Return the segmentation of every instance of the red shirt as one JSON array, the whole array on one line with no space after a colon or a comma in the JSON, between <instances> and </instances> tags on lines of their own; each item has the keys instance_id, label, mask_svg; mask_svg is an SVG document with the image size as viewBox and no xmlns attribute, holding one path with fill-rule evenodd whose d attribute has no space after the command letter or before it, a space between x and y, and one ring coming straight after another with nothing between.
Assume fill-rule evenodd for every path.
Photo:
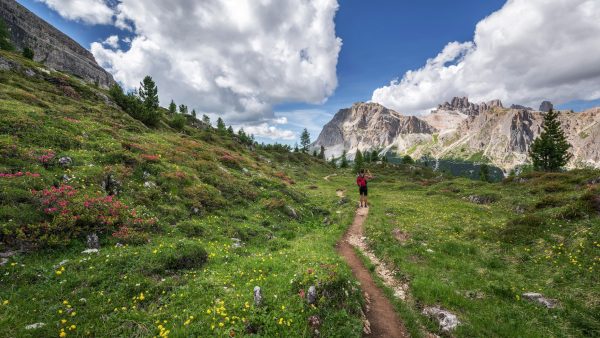
<instances>
[{"instance_id":1,"label":"red shirt","mask_svg":"<svg viewBox=\"0 0 600 338\"><path fill-rule=\"evenodd\" d=\"M362 176L358 176L357 179L357 185L360 187L365 187L367 186L367 182L366 178Z\"/></svg>"}]
</instances>

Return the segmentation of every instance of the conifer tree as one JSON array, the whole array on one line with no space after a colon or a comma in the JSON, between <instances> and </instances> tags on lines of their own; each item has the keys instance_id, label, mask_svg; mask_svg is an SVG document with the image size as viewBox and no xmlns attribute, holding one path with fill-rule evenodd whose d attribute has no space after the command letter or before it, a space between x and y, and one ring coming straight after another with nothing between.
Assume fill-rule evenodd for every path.
<instances>
[{"instance_id":1,"label":"conifer tree","mask_svg":"<svg viewBox=\"0 0 600 338\"><path fill-rule=\"evenodd\" d=\"M542 126L543 130L539 137L535 139L531 146L530 153L533 165L536 170L547 171L558 171L566 165L572 156L568 151L571 146L567 140L558 118L559 113L551 109L549 112L544 115L544 121Z\"/></svg>"},{"instance_id":2,"label":"conifer tree","mask_svg":"<svg viewBox=\"0 0 600 338\"><path fill-rule=\"evenodd\" d=\"M188 107L186 105L182 104L179 107L179 112L184 115L187 115L188 111Z\"/></svg>"},{"instance_id":3,"label":"conifer tree","mask_svg":"<svg viewBox=\"0 0 600 338\"><path fill-rule=\"evenodd\" d=\"M233 129L231 125L230 125L227 130L228 134L233 135L235 134Z\"/></svg>"},{"instance_id":4,"label":"conifer tree","mask_svg":"<svg viewBox=\"0 0 600 338\"><path fill-rule=\"evenodd\" d=\"M205 113L204 115L203 113L202 122L209 126L211 125L211 122L209 116L208 117Z\"/></svg>"},{"instance_id":5,"label":"conifer tree","mask_svg":"<svg viewBox=\"0 0 600 338\"><path fill-rule=\"evenodd\" d=\"M172 99L170 105L169 103L169 108L168 108L170 116L171 115L175 115L177 111L177 106L173 100Z\"/></svg>"},{"instance_id":6,"label":"conifer tree","mask_svg":"<svg viewBox=\"0 0 600 338\"><path fill-rule=\"evenodd\" d=\"M320 150L318 157L320 159L325 160L325 147L321 145Z\"/></svg>"},{"instance_id":7,"label":"conifer tree","mask_svg":"<svg viewBox=\"0 0 600 338\"><path fill-rule=\"evenodd\" d=\"M220 116L217 120L217 130L220 132L225 132L226 130L226 126L222 118Z\"/></svg>"},{"instance_id":8,"label":"conifer tree","mask_svg":"<svg viewBox=\"0 0 600 338\"><path fill-rule=\"evenodd\" d=\"M341 159L340 168L348 168L348 166L347 153L345 149L342 154Z\"/></svg>"},{"instance_id":9,"label":"conifer tree","mask_svg":"<svg viewBox=\"0 0 600 338\"><path fill-rule=\"evenodd\" d=\"M195 119L197 116L197 114L194 108L192 111L192 115Z\"/></svg>"},{"instance_id":10,"label":"conifer tree","mask_svg":"<svg viewBox=\"0 0 600 338\"><path fill-rule=\"evenodd\" d=\"M357 150L355 157L354 164L354 170L355 172L359 172L362 168L363 170L364 162L364 158L360 150Z\"/></svg>"},{"instance_id":11,"label":"conifer tree","mask_svg":"<svg viewBox=\"0 0 600 338\"><path fill-rule=\"evenodd\" d=\"M300 141L302 152L306 153L307 152L308 152L310 144L310 135L307 129L305 127L301 135Z\"/></svg>"},{"instance_id":12,"label":"conifer tree","mask_svg":"<svg viewBox=\"0 0 600 338\"><path fill-rule=\"evenodd\" d=\"M161 113L159 109L159 104L158 89L151 76L146 76L140 84L141 86L138 91L139 99L141 100L143 107L143 111L140 113L142 122L148 125L156 125L160 119Z\"/></svg>"}]
</instances>

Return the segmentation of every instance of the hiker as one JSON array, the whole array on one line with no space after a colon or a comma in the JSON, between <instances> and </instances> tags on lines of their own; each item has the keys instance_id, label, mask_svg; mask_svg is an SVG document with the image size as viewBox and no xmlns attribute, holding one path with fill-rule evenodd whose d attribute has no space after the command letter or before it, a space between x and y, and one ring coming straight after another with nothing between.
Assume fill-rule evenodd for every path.
<instances>
[{"instance_id":1,"label":"hiker","mask_svg":"<svg viewBox=\"0 0 600 338\"><path fill-rule=\"evenodd\" d=\"M360 207L368 208L368 204L367 199L368 194L367 181L371 179L372 179L372 175L369 173L365 172L365 169L361 169L356 181L357 184L359 188L360 200Z\"/></svg>"}]
</instances>

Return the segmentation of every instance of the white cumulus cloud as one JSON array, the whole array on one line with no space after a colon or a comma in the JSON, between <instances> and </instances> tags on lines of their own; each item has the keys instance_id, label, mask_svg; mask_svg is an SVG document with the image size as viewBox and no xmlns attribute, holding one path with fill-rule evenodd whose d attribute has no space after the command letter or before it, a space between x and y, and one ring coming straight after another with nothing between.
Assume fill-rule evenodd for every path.
<instances>
[{"instance_id":1,"label":"white cumulus cloud","mask_svg":"<svg viewBox=\"0 0 600 338\"><path fill-rule=\"evenodd\" d=\"M164 1L160 0L122 0L114 9L115 26L132 29L134 36L127 50L117 49L98 43L92 44L91 50L98 62L109 70L119 82L130 88L136 87L145 75L151 75L157 83L162 103L167 104L172 99L203 112L223 115L228 122L236 123L274 118L272 106L285 102L322 103L332 94L337 85L336 66L342 41L335 35L334 17L338 7L337 0L207 0L203 1L185 0Z\"/></svg>"},{"instance_id":2,"label":"white cumulus cloud","mask_svg":"<svg viewBox=\"0 0 600 338\"><path fill-rule=\"evenodd\" d=\"M474 101L484 101L499 98L506 104L517 103L537 107L542 100L549 99L558 104L574 100L592 100L600 98L600 0L509 0L501 9L479 22L476 27L473 42L451 42L434 58L427 61L423 68L406 72L402 78L374 91L372 97L373 101L404 113L422 113L455 96L468 96Z\"/></svg>"},{"instance_id":3,"label":"white cumulus cloud","mask_svg":"<svg viewBox=\"0 0 600 338\"><path fill-rule=\"evenodd\" d=\"M274 140L286 140L288 141L296 139L296 134L290 130L278 128L270 125L266 122L257 124L253 125L243 125L244 131L248 134L258 137L266 138Z\"/></svg>"},{"instance_id":4,"label":"white cumulus cloud","mask_svg":"<svg viewBox=\"0 0 600 338\"><path fill-rule=\"evenodd\" d=\"M112 48L115 49L119 48L119 36L117 35L114 35L110 36L106 39L103 42L104 45Z\"/></svg>"},{"instance_id":5,"label":"white cumulus cloud","mask_svg":"<svg viewBox=\"0 0 600 338\"><path fill-rule=\"evenodd\" d=\"M42 3L43 3L60 14L64 18L71 20L81 21L90 24L111 24L113 21L114 10L103 0L35 0Z\"/></svg>"}]
</instances>

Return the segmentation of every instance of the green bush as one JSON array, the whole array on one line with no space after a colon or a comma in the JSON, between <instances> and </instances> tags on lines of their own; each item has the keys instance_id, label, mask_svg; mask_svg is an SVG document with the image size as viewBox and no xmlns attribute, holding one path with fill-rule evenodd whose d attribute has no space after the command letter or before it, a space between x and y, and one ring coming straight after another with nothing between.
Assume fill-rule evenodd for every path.
<instances>
[{"instance_id":1,"label":"green bush","mask_svg":"<svg viewBox=\"0 0 600 338\"><path fill-rule=\"evenodd\" d=\"M177 224L177 228L187 236L190 237L200 237L204 236L207 232L207 228L205 224L201 221L197 219L186 220L182 221Z\"/></svg>"},{"instance_id":2,"label":"green bush","mask_svg":"<svg viewBox=\"0 0 600 338\"><path fill-rule=\"evenodd\" d=\"M183 130L187 122L187 121L186 117L182 114L174 114L172 119L169 121L169 125L173 128L177 130Z\"/></svg>"},{"instance_id":3,"label":"green bush","mask_svg":"<svg viewBox=\"0 0 600 338\"><path fill-rule=\"evenodd\" d=\"M22 55L26 58L32 60L34 59L34 52L31 48L27 47L26 46L23 50Z\"/></svg>"},{"instance_id":4,"label":"green bush","mask_svg":"<svg viewBox=\"0 0 600 338\"><path fill-rule=\"evenodd\" d=\"M166 270L174 271L197 268L201 267L208 259L208 255L206 251L199 243L191 241L181 241L172 247L163 248L162 252L156 254L155 259L151 262L153 266L148 269L157 273L162 273Z\"/></svg>"},{"instance_id":5,"label":"green bush","mask_svg":"<svg viewBox=\"0 0 600 338\"><path fill-rule=\"evenodd\" d=\"M546 218L536 215L526 215L521 217L508 221L504 228L500 232L500 237L505 241L511 243L528 243L533 239L539 237L547 224Z\"/></svg>"}]
</instances>

